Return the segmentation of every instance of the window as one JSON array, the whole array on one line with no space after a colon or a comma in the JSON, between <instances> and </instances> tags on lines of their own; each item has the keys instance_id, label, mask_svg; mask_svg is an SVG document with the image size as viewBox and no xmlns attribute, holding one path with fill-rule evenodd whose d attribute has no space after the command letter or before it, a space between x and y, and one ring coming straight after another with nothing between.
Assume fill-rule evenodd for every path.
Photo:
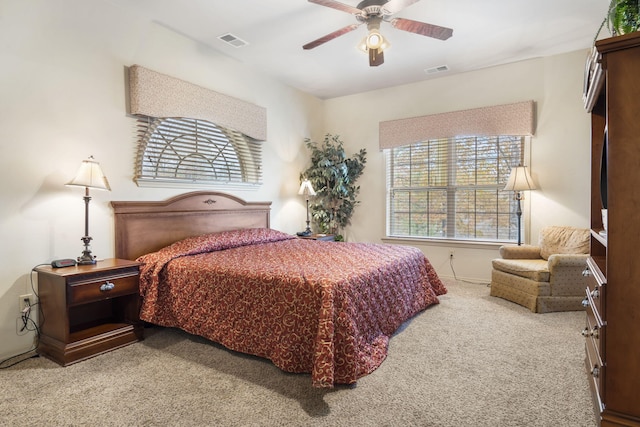
<instances>
[{"instance_id":1,"label":"window","mask_svg":"<svg viewBox=\"0 0 640 427\"><path fill-rule=\"evenodd\" d=\"M139 137L136 165L136 183L178 183L201 184L260 184L262 180L261 143L239 132L231 130L204 120L181 118L163 118L141 117L137 120Z\"/></svg>"},{"instance_id":2,"label":"window","mask_svg":"<svg viewBox=\"0 0 640 427\"><path fill-rule=\"evenodd\" d=\"M517 225L516 204L512 192L502 191L512 168L524 162L524 136L473 137L467 136L431 140L389 149L387 158L388 198L388 232L389 236L486 241L515 241L517 237Z\"/></svg>"}]
</instances>

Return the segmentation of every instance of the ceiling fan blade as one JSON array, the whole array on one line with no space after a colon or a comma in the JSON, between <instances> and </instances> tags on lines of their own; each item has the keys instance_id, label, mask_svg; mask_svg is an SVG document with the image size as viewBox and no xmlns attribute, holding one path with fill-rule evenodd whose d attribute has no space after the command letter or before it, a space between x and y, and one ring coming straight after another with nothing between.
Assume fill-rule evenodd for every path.
<instances>
[{"instance_id":1,"label":"ceiling fan blade","mask_svg":"<svg viewBox=\"0 0 640 427\"><path fill-rule=\"evenodd\" d=\"M368 49L369 57L369 64L371 67L378 66L384 63L384 53L382 50L376 49Z\"/></svg>"},{"instance_id":2,"label":"ceiling fan blade","mask_svg":"<svg viewBox=\"0 0 640 427\"><path fill-rule=\"evenodd\" d=\"M394 14L420 0L390 0L382 6L382 15L390 15Z\"/></svg>"},{"instance_id":3,"label":"ceiling fan blade","mask_svg":"<svg viewBox=\"0 0 640 427\"><path fill-rule=\"evenodd\" d=\"M308 43L303 46L303 49L307 50L312 49L325 43L336 38L354 30L360 25L358 24L352 24L342 28L313 41Z\"/></svg>"},{"instance_id":4,"label":"ceiling fan blade","mask_svg":"<svg viewBox=\"0 0 640 427\"><path fill-rule=\"evenodd\" d=\"M401 30L410 32L442 40L445 40L451 37L453 33L452 29L435 25L402 18L393 18L390 22L393 27Z\"/></svg>"},{"instance_id":5,"label":"ceiling fan blade","mask_svg":"<svg viewBox=\"0 0 640 427\"><path fill-rule=\"evenodd\" d=\"M357 15L361 14L363 12L357 8L337 1L331 0L307 0L312 3L332 8L352 14Z\"/></svg>"}]
</instances>

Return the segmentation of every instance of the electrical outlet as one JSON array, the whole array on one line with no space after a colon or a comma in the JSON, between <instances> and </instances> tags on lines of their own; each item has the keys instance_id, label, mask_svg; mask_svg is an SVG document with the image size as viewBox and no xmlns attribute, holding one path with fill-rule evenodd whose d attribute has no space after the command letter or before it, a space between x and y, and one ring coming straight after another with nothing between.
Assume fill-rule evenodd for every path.
<instances>
[{"instance_id":1,"label":"electrical outlet","mask_svg":"<svg viewBox=\"0 0 640 427\"><path fill-rule=\"evenodd\" d=\"M33 294L27 294L19 296L19 309L21 313L26 307L36 304L34 299Z\"/></svg>"},{"instance_id":2,"label":"electrical outlet","mask_svg":"<svg viewBox=\"0 0 640 427\"><path fill-rule=\"evenodd\" d=\"M451 249L449 251L449 258L452 259L454 258L454 251L455 250Z\"/></svg>"}]
</instances>

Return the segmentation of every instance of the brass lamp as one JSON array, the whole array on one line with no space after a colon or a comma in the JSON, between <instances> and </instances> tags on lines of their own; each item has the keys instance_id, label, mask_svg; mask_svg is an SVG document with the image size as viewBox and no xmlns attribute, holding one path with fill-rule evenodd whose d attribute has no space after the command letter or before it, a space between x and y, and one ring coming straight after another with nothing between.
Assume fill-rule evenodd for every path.
<instances>
[{"instance_id":1,"label":"brass lamp","mask_svg":"<svg viewBox=\"0 0 640 427\"><path fill-rule=\"evenodd\" d=\"M312 234L310 227L309 206L309 196L315 196L316 194L309 180L305 179L301 184L298 194L300 195L304 195L306 199L306 227L305 231L297 233L297 235L302 236L308 236Z\"/></svg>"},{"instance_id":2,"label":"brass lamp","mask_svg":"<svg viewBox=\"0 0 640 427\"><path fill-rule=\"evenodd\" d=\"M84 249L81 256L77 258L77 263L81 265L96 264L96 257L91 254L90 243L92 239L89 235L89 203L91 199L89 192L89 188L111 191L107 178L104 175L98 162L94 160L93 156L89 156L87 160L83 160L76 175L71 181L65 185L70 186L85 187L85 194L84 198L85 206L85 231L84 235L81 239L84 244Z\"/></svg>"},{"instance_id":3,"label":"brass lamp","mask_svg":"<svg viewBox=\"0 0 640 427\"><path fill-rule=\"evenodd\" d=\"M524 198L522 191L532 190L536 189L535 185L526 167L521 165L513 167L504 190L509 191L514 191L514 198L517 202L517 209L516 213L518 217L518 238L517 243L519 247L521 244L521 217L522 215L521 202Z\"/></svg>"}]
</instances>

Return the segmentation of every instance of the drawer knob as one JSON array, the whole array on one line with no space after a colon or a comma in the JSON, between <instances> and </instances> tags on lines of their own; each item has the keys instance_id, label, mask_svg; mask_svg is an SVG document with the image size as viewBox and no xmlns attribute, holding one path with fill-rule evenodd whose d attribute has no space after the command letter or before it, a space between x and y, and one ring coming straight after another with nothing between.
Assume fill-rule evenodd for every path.
<instances>
[{"instance_id":1,"label":"drawer knob","mask_svg":"<svg viewBox=\"0 0 640 427\"><path fill-rule=\"evenodd\" d=\"M590 333L591 336L597 339L598 337L599 339L599 330L597 326L596 326L594 327L593 327Z\"/></svg>"},{"instance_id":2,"label":"drawer knob","mask_svg":"<svg viewBox=\"0 0 640 427\"><path fill-rule=\"evenodd\" d=\"M588 337L589 335L589 329L585 327L582 331L581 333L583 337Z\"/></svg>"},{"instance_id":3,"label":"drawer knob","mask_svg":"<svg viewBox=\"0 0 640 427\"><path fill-rule=\"evenodd\" d=\"M113 290L115 288L115 284L111 282L108 281L106 282L100 286L100 290L101 292L105 292Z\"/></svg>"},{"instance_id":4,"label":"drawer knob","mask_svg":"<svg viewBox=\"0 0 640 427\"><path fill-rule=\"evenodd\" d=\"M582 301L582 306L586 308L587 306L588 308L589 304L588 298L584 298Z\"/></svg>"},{"instance_id":5,"label":"drawer knob","mask_svg":"<svg viewBox=\"0 0 640 427\"><path fill-rule=\"evenodd\" d=\"M594 289L591 293L592 298L596 299L599 298L599 291L598 289Z\"/></svg>"},{"instance_id":6,"label":"drawer knob","mask_svg":"<svg viewBox=\"0 0 640 427\"><path fill-rule=\"evenodd\" d=\"M587 277L591 275L590 269L586 268L582 271L582 275L585 277Z\"/></svg>"},{"instance_id":7,"label":"drawer knob","mask_svg":"<svg viewBox=\"0 0 640 427\"><path fill-rule=\"evenodd\" d=\"M591 373L594 378L598 378L599 374L599 372L600 368L596 365L592 368Z\"/></svg>"}]
</instances>

